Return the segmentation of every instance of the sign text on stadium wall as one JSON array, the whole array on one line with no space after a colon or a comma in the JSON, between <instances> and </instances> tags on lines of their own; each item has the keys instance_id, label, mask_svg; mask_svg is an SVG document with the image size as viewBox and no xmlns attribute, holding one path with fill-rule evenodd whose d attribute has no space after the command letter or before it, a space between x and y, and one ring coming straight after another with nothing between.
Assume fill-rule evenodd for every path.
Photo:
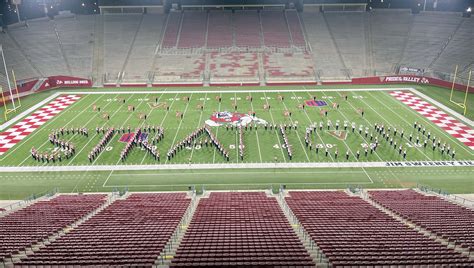
<instances>
[{"instance_id":1,"label":"sign text on stadium wall","mask_svg":"<svg viewBox=\"0 0 474 268\"><path fill-rule=\"evenodd\" d=\"M428 79L424 77L410 76L386 76L388 77L384 77L384 82L404 82L417 83L421 83L425 84L429 83L429 81Z\"/></svg>"},{"instance_id":2,"label":"sign text on stadium wall","mask_svg":"<svg viewBox=\"0 0 474 268\"><path fill-rule=\"evenodd\" d=\"M413 162L387 162L386 165L388 167L418 167L435 166L439 167L452 166L474 166L474 161L417 161Z\"/></svg>"}]
</instances>

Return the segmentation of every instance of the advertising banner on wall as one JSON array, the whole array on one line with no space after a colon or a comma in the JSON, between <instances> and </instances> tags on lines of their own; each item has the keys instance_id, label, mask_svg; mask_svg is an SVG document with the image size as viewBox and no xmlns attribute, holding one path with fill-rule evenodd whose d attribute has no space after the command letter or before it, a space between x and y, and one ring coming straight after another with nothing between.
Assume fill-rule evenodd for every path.
<instances>
[{"instance_id":1,"label":"advertising banner on wall","mask_svg":"<svg viewBox=\"0 0 474 268\"><path fill-rule=\"evenodd\" d=\"M89 79L67 76L52 76L50 77L49 78L49 82L52 88L53 87L91 87L93 82Z\"/></svg>"}]
</instances>

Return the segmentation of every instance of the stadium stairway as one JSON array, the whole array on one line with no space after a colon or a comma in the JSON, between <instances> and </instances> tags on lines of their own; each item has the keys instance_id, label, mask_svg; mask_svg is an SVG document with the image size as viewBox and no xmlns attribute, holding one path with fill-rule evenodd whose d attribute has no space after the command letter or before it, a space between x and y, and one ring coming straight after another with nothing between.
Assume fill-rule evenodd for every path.
<instances>
[{"instance_id":1,"label":"stadium stairway","mask_svg":"<svg viewBox=\"0 0 474 268\"><path fill-rule=\"evenodd\" d=\"M95 210L91 212L72 224L64 228L58 232L51 236L38 243L30 245L32 247L27 248L23 251L21 251L17 254L12 256L10 259L6 259L4 264L0 263L0 268L2 268L2 264L5 268L14 267L16 263L32 254L36 251L38 251L43 248L50 244L59 238L66 235L73 230L83 223L97 214L109 206L115 201L119 199L125 199L128 197L128 193L120 197L115 193L107 194L107 198L106 202ZM54 196L50 198L54 198Z\"/></svg>"},{"instance_id":2,"label":"stadium stairway","mask_svg":"<svg viewBox=\"0 0 474 268\"><path fill-rule=\"evenodd\" d=\"M316 267L320 268L324 268L329 267L329 262L322 252L319 249L304 228L299 222L297 218L293 213L290 208L286 203L285 198L288 192L283 190L276 198L289 223L293 227L294 231L297 235L302 243L310 254L313 259L314 263L316 263Z\"/></svg>"},{"instance_id":3,"label":"stadium stairway","mask_svg":"<svg viewBox=\"0 0 474 268\"><path fill-rule=\"evenodd\" d=\"M474 252L470 252L464 248L460 246L450 242L445 238L434 233L420 226L413 222L408 219L406 219L392 211L384 207L373 200L370 195L370 191L362 190L359 195L362 199L366 201L376 208L388 215L394 219L402 223L408 227L420 233L441 244L462 254L462 255L467 256L472 260L474 260ZM425 194L427 193L419 192Z\"/></svg>"},{"instance_id":4,"label":"stadium stairway","mask_svg":"<svg viewBox=\"0 0 474 268\"><path fill-rule=\"evenodd\" d=\"M203 196L197 197L195 192L189 195L192 199L189 206L184 215L173 234L161 253L156 260L154 267L169 267L171 262L175 255L176 251L179 247L182 240L186 232L187 228L193 217L200 199Z\"/></svg>"}]
</instances>

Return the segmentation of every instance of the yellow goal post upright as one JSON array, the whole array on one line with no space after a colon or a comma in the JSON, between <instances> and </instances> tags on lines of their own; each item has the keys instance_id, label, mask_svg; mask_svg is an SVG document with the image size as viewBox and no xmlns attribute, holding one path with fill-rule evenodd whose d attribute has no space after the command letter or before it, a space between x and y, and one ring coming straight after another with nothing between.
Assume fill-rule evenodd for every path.
<instances>
[{"instance_id":1,"label":"yellow goal post upright","mask_svg":"<svg viewBox=\"0 0 474 268\"><path fill-rule=\"evenodd\" d=\"M467 83L463 101L461 102L460 102L453 100L453 96L455 85L456 79L457 77L458 65L456 65L453 79L452 84L450 95L450 102L462 108L463 110L463 115L466 115L467 111L467 99L469 92L470 83L472 72L472 70L469 70L468 75Z\"/></svg>"},{"instance_id":2,"label":"yellow goal post upright","mask_svg":"<svg viewBox=\"0 0 474 268\"><path fill-rule=\"evenodd\" d=\"M2 68L5 72L5 77L7 81L8 90L9 94L9 98L6 98L3 87L0 86L1 95L3 104L5 109L4 114L5 121L9 120L8 119L8 114L18 111L16 110L21 107L21 102L18 89L17 82L15 76L15 74L13 70L11 70L12 74L13 81L10 80L10 76L7 67L4 54L3 48L0 44L0 54L2 58L2 61L0 62L3 66L3 68ZM10 100L12 104L12 108L8 108L8 103ZM12 82L13 84L14 90L16 94L14 94L12 87ZM15 102L15 97L17 102L16 104Z\"/></svg>"}]
</instances>

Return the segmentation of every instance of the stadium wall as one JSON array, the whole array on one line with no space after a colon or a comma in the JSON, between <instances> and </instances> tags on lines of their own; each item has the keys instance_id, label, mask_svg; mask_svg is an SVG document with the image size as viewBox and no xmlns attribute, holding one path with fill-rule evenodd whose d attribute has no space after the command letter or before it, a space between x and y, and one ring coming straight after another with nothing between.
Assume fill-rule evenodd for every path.
<instances>
[{"instance_id":1,"label":"stadium wall","mask_svg":"<svg viewBox=\"0 0 474 268\"><path fill-rule=\"evenodd\" d=\"M400 75L396 75L392 76L371 77L359 78L353 78L351 82L342 84L352 84L361 85L368 84L366 85L377 84L405 84L403 83L412 84L424 84L438 86L448 88L452 88L452 82L441 80L436 78L420 76ZM467 86L465 85L455 83L454 88L459 91L465 91ZM474 87L470 85L469 90L470 93L474 93ZM335 82L331 84L336 84L339 82ZM329 84L324 82L323 82L323 84Z\"/></svg>"}]
</instances>

